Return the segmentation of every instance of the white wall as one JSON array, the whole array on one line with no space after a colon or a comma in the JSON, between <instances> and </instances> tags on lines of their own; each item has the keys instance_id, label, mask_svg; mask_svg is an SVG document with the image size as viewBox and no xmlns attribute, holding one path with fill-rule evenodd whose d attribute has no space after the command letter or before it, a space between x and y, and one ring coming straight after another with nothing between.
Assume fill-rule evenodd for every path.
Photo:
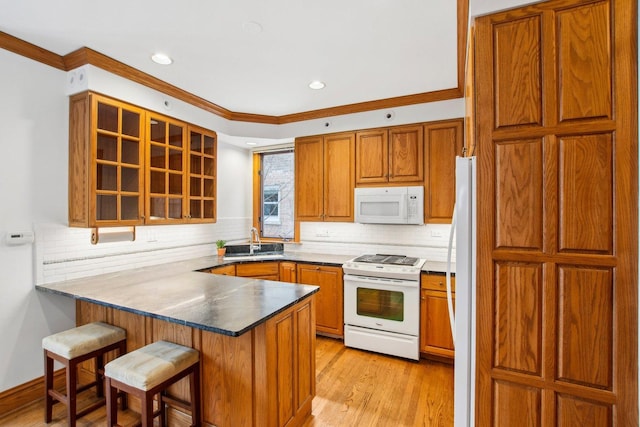
<instances>
[{"instance_id":1,"label":"white wall","mask_svg":"<svg viewBox=\"0 0 640 427\"><path fill-rule=\"evenodd\" d=\"M42 352L39 340L53 330L63 329L74 325L74 307L73 302L63 298L46 298L34 291L33 245L7 246L4 241L7 232L30 230L35 221L66 221L67 189L66 177L67 161L67 144L68 100L64 93L64 73L0 49L0 112L1 146L0 167L0 262L0 333L3 343L0 353L0 391L25 382L42 374Z\"/></svg>"}]
</instances>

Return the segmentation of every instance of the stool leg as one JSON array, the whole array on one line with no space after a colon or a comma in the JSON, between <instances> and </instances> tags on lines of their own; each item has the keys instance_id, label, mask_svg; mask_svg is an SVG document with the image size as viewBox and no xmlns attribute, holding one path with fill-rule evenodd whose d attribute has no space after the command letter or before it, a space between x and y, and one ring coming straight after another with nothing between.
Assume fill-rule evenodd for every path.
<instances>
[{"instance_id":1,"label":"stool leg","mask_svg":"<svg viewBox=\"0 0 640 427\"><path fill-rule=\"evenodd\" d=\"M46 350L44 351L45 367L44 365L45 386L45 423L49 423L52 419L52 415L53 399L49 392L53 387L53 359L49 357Z\"/></svg>"},{"instance_id":2,"label":"stool leg","mask_svg":"<svg viewBox=\"0 0 640 427\"><path fill-rule=\"evenodd\" d=\"M121 410L125 411L128 407L128 394L124 392L120 392L119 394L121 407ZM120 344L118 349L117 352L117 357L119 357L125 354L126 352L126 341L123 340Z\"/></svg>"},{"instance_id":3,"label":"stool leg","mask_svg":"<svg viewBox=\"0 0 640 427\"><path fill-rule=\"evenodd\" d=\"M104 354L100 354L96 356L95 371L95 375L96 391L97 397L104 397L104 385L103 381L104 365Z\"/></svg>"},{"instance_id":4,"label":"stool leg","mask_svg":"<svg viewBox=\"0 0 640 427\"><path fill-rule=\"evenodd\" d=\"M105 381L106 389L106 401L107 423L107 427L112 427L117 424L117 392L115 388L111 384L111 379L107 376Z\"/></svg>"},{"instance_id":5,"label":"stool leg","mask_svg":"<svg viewBox=\"0 0 640 427\"><path fill-rule=\"evenodd\" d=\"M166 418L166 406L167 406L165 402L166 390L162 390L159 397L158 401L159 413L159 425L162 427L166 427L167 423Z\"/></svg>"},{"instance_id":6,"label":"stool leg","mask_svg":"<svg viewBox=\"0 0 640 427\"><path fill-rule=\"evenodd\" d=\"M141 417L142 427L153 427L153 395L146 391L141 399Z\"/></svg>"},{"instance_id":7,"label":"stool leg","mask_svg":"<svg viewBox=\"0 0 640 427\"><path fill-rule=\"evenodd\" d=\"M190 379L191 405L192 427L200 427L201 423L201 418L200 407L201 403L200 378L200 367L198 362L189 377Z\"/></svg>"},{"instance_id":8,"label":"stool leg","mask_svg":"<svg viewBox=\"0 0 640 427\"><path fill-rule=\"evenodd\" d=\"M67 401L67 415L68 423L69 427L75 427L76 423L77 413L76 415L77 397L76 393L77 383L77 363L70 359L66 367L66 383L67 391L66 389Z\"/></svg>"}]
</instances>

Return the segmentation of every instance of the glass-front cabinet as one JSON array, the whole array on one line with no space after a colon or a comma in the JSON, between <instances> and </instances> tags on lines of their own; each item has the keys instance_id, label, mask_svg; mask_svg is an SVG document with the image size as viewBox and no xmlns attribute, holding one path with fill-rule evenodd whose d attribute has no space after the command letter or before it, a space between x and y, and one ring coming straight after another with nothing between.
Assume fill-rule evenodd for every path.
<instances>
[{"instance_id":1,"label":"glass-front cabinet","mask_svg":"<svg viewBox=\"0 0 640 427\"><path fill-rule=\"evenodd\" d=\"M144 220L144 171L143 167L144 151L144 110L103 96L86 92L72 96L70 100L69 149L69 225L86 227L130 225L142 224Z\"/></svg>"},{"instance_id":2,"label":"glass-front cabinet","mask_svg":"<svg viewBox=\"0 0 640 427\"><path fill-rule=\"evenodd\" d=\"M215 132L207 130L91 92L70 96L69 149L69 226L93 227L200 222L214 222L216 217L216 163L217 141Z\"/></svg>"},{"instance_id":3,"label":"glass-front cabinet","mask_svg":"<svg viewBox=\"0 0 640 427\"><path fill-rule=\"evenodd\" d=\"M116 222L120 224L133 223L138 224L142 219L143 193L143 172L141 168L144 145L142 138L142 112L134 108L96 96L94 102L96 113L96 130L94 134L96 151L94 168L96 188L95 201L95 213L96 225Z\"/></svg>"},{"instance_id":4,"label":"glass-front cabinet","mask_svg":"<svg viewBox=\"0 0 640 427\"><path fill-rule=\"evenodd\" d=\"M185 191L185 155L186 124L171 119L157 114L149 114L148 119L149 128L148 135L148 185L147 192L148 196L147 215L148 223L168 223L182 220L185 215L184 203Z\"/></svg>"},{"instance_id":5,"label":"glass-front cabinet","mask_svg":"<svg viewBox=\"0 0 640 427\"><path fill-rule=\"evenodd\" d=\"M216 158L217 154L216 133L208 130L190 126L189 129L189 167L188 190L189 194L188 199L188 219L193 222L210 222L214 220L216 216Z\"/></svg>"}]
</instances>

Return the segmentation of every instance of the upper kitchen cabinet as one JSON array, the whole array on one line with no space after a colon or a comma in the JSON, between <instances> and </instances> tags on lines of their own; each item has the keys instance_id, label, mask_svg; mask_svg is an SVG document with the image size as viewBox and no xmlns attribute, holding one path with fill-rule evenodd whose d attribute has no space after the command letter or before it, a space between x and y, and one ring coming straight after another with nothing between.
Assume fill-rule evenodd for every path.
<instances>
[{"instance_id":1,"label":"upper kitchen cabinet","mask_svg":"<svg viewBox=\"0 0 640 427\"><path fill-rule=\"evenodd\" d=\"M215 221L216 215L216 180L217 136L215 132L191 126L189 128L189 171L187 188L188 192L188 218L189 222L211 222Z\"/></svg>"},{"instance_id":2,"label":"upper kitchen cabinet","mask_svg":"<svg viewBox=\"0 0 640 427\"><path fill-rule=\"evenodd\" d=\"M353 132L336 134L298 138L295 143L295 191L296 221L341 221L348 222L353 221L353 191L355 186L354 177L355 139Z\"/></svg>"},{"instance_id":3,"label":"upper kitchen cabinet","mask_svg":"<svg viewBox=\"0 0 640 427\"><path fill-rule=\"evenodd\" d=\"M147 224L178 224L194 222L214 222L216 215L216 133L91 92L87 92L70 97L69 166L69 225L83 227L124 226Z\"/></svg>"},{"instance_id":4,"label":"upper kitchen cabinet","mask_svg":"<svg viewBox=\"0 0 640 427\"><path fill-rule=\"evenodd\" d=\"M147 177L147 188L148 200L145 211L149 223L158 224L163 224L180 221L186 216L185 209L185 164L187 156L186 149L187 124L153 113L148 115L148 124Z\"/></svg>"},{"instance_id":5,"label":"upper kitchen cabinet","mask_svg":"<svg viewBox=\"0 0 640 427\"><path fill-rule=\"evenodd\" d=\"M419 125L414 125L363 131L356 133L356 186L394 184L422 184L424 179L424 154L423 127Z\"/></svg>"},{"instance_id":6,"label":"upper kitchen cabinet","mask_svg":"<svg viewBox=\"0 0 640 427\"><path fill-rule=\"evenodd\" d=\"M425 183L425 223L450 223L452 218L455 199L455 157L462 154L463 144L463 119L458 119L428 123L424 125L426 178Z\"/></svg>"},{"instance_id":7,"label":"upper kitchen cabinet","mask_svg":"<svg viewBox=\"0 0 640 427\"><path fill-rule=\"evenodd\" d=\"M143 161L144 157L144 111L136 107L95 94L83 93L70 97L69 148L69 226L89 227L123 225L135 225L143 223L144 197L143 185L144 179Z\"/></svg>"}]
</instances>

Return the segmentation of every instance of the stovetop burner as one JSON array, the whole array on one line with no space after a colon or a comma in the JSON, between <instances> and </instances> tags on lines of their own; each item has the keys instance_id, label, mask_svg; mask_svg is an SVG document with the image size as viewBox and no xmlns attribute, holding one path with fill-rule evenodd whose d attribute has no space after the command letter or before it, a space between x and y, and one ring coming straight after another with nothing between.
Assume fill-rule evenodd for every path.
<instances>
[{"instance_id":1,"label":"stovetop burner","mask_svg":"<svg viewBox=\"0 0 640 427\"><path fill-rule=\"evenodd\" d=\"M402 255L376 254L374 255L363 255L354 259L353 262L359 262L381 264L387 264L407 266L412 266L416 264L419 260L419 258L413 257L409 257Z\"/></svg>"}]
</instances>

